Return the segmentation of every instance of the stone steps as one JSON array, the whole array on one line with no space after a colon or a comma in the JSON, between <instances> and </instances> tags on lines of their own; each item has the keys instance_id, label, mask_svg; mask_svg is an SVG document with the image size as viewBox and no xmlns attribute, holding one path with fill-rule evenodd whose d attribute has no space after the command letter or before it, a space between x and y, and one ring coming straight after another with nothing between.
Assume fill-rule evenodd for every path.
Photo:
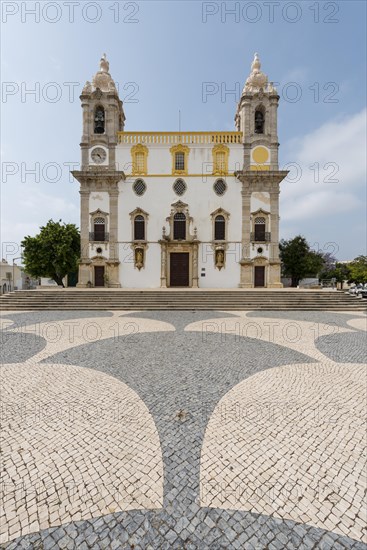
<instances>
[{"instance_id":1,"label":"stone steps","mask_svg":"<svg viewBox=\"0 0 367 550\"><path fill-rule=\"evenodd\" d=\"M293 290L176 290L169 289L165 290L94 290L77 290L61 289L48 291L16 291L5 295L0 298L0 309L4 311L47 310L200 310L304 310L366 311L366 301L347 294L343 292L332 292L316 290L301 291Z\"/></svg>"}]
</instances>

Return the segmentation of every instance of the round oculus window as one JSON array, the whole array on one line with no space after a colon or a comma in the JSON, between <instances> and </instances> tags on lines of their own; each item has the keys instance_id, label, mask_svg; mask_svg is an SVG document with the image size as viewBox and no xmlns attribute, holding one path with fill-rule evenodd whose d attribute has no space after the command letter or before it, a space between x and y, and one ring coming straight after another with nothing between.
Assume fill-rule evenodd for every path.
<instances>
[{"instance_id":1,"label":"round oculus window","mask_svg":"<svg viewBox=\"0 0 367 550\"><path fill-rule=\"evenodd\" d=\"M180 196L184 194L186 190L186 184L183 179L180 179L176 180L173 186L173 188L176 194Z\"/></svg>"},{"instance_id":2,"label":"round oculus window","mask_svg":"<svg viewBox=\"0 0 367 550\"><path fill-rule=\"evenodd\" d=\"M144 180L140 179L138 179L134 182L133 187L133 189L135 193L139 196L142 196L145 192L147 188L146 184L145 184Z\"/></svg>"},{"instance_id":3,"label":"round oculus window","mask_svg":"<svg viewBox=\"0 0 367 550\"><path fill-rule=\"evenodd\" d=\"M218 196L221 196L226 192L227 186L224 180L222 179L217 179L213 187L215 192Z\"/></svg>"}]
</instances>

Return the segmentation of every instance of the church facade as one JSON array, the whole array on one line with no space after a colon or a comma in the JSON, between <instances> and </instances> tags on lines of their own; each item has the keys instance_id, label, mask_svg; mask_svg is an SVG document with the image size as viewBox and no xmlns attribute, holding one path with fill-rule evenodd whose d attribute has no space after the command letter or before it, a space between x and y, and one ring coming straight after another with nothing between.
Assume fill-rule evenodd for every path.
<instances>
[{"instance_id":1,"label":"church facade","mask_svg":"<svg viewBox=\"0 0 367 550\"><path fill-rule=\"evenodd\" d=\"M171 132L129 132L124 130L125 114L105 56L100 60L100 68L91 82L87 82L80 97L83 111L83 133L81 143L81 169L72 173L80 184L81 210L81 254L78 287L101 286L135 288L183 287L222 288L281 287L279 251L279 201L280 183L288 173L279 170L278 159L277 112L279 97L276 90L262 71L259 58L256 53L235 114L235 131Z\"/></svg>"}]
</instances>

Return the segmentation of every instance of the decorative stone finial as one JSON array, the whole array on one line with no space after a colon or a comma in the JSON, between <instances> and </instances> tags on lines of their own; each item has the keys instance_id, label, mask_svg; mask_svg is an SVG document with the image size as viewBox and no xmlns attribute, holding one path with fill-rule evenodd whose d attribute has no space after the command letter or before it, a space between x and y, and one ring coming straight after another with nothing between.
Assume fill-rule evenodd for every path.
<instances>
[{"instance_id":1,"label":"decorative stone finial","mask_svg":"<svg viewBox=\"0 0 367 550\"><path fill-rule=\"evenodd\" d=\"M251 72L249 76L246 81L243 91L243 93L254 92L259 92L261 89L265 92L272 92L276 91L272 84L268 84L268 76L261 71L261 64L260 59L258 53L254 53L254 59L251 65Z\"/></svg>"},{"instance_id":2,"label":"decorative stone finial","mask_svg":"<svg viewBox=\"0 0 367 550\"><path fill-rule=\"evenodd\" d=\"M100 70L94 75L92 82L92 87L94 92L97 88L104 92L113 92L117 93L115 84L109 72L109 63L106 56L106 53L104 53L100 60Z\"/></svg>"},{"instance_id":3,"label":"decorative stone finial","mask_svg":"<svg viewBox=\"0 0 367 550\"><path fill-rule=\"evenodd\" d=\"M254 59L251 65L251 69L253 73L256 69L256 71L260 72L261 64L258 53L255 53L254 55Z\"/></svg>"},{"instance_id":4,"label":"decorative stone finial","mask_svg":"<svg viewBox=\"0 0 367 550\"><path fill-rule=\"evenodd\" d=\"M102 72L109 73L109 63L107 60L106 54L105 52L101 58L100 63L100 71Z\"/></svg>"},{"instance_id":5,"label":"decorative stone finial","mask_svg":"<svg viewBox=\"0 0 367 550\"><path fill-rule=\"evenodd\" d=\"M92 86L90 82L88 81L87 81L83 88L82 93L83 94L90 94L92 91Z\"/></svg>"}]
</instances>

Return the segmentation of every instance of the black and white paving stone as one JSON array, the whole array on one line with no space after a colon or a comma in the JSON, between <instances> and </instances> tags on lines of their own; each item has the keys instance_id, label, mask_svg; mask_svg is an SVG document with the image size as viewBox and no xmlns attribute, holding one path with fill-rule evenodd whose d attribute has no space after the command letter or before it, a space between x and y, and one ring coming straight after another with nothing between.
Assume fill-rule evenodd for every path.
<instances>
[{"instance_id":1,"label":"black and white paving stone","mask_svg":"<svg viewBox=\"0 0 367 550\"><path fill-rule=\"evenodd\" d=\"M9 322L4 331L5 389L14 392L18 386L11 377L39 376L44 391L57 396L58 369L62 369L76 385L76 391L95 385L95 391L90 398L98 400L98 389L113 379L148 409L141 430L142 446L162 459L162 475L152 476L147 482L158 497L151 506L138 503L135 509L127 509L101 514L98 507L75 512L90 513L88 519L74 519L71 511L66 522L58 510L41 523L36 494L34 506L35 522L26 520L28 532L20 525L17 533L16 513L23 510L20 499L4 518L10 526L3 534L2 548L69 549L233 549L366 549L363 527L363 501L359 502L361 477L356 474L367 454L360 451L363 439L360 421L346 425L345 416L315 427L319 439L305 438L299 431L309 420L307 415L314 405L313 399L329 404L344 396L346 408L360 404L363 396L366 333L347 324L349 320L364 316L321 312L260 312L238 313L202 312L143 312L127 313L51 312L2 315ZM281 456L291 457L297 437L316 468L314 478L321 479L318 471L325 463L337 498L329 500L327 492L316 499L312 510L303 510L290 499L284 504L285 514L278 508L273 513L268 501L256 491L262 485L247 475L275 472L279 485L292 480L299 484L299 465L290 458L281 472L275 471L273 448ZM281 433L277 422L272 428L262 414L253 433L239 416L226 423L222 413L236 415L236 407L254 398L264 412L273 394L284 389L286 403L302 401L302 423L289 417ZM46 346L47 337L55 339L55 327L45 330L46 324L64 323L69 320L80 321L80 327L101 323L101 336L74 341L63 331L54 348ZM26 465L15 458L22 446L32 448L32 436L19 421L7 452L15 464L7 480L20 476ZM320 454L314 443L340 434L352 441L349 453L355 455L355 468L349 471L346 454L330 445ZM298 323L302 342L298 342L288 328L290 344L283 338L263 338L272 320ZM73 456L65 455L58 465L62 477L70 459L77 463L78 438L94 438L96 433L93 420L74 435ZM105 481L102 462L93 455L80 457L80 472L87 467L96 470L93 478L97 488ZM237 485L219 486L224 495L219 507L218 487L208 496L207 486L219 479L223 470L228 473L227 479L238 479ZM110 423L98 430L98 445L110 443ZM255 506L245 503L238 490L254 487ZM63 426L46 423L44 437L52 439ZM35 458L35 479L44 475L41 458ZM137 486L143 483L131 470L125 481ZM268 443L269 463L258 452L266 439ZM35 323L40 324L39 336L25 332ZM130 443L118 439L121 454ZM115 323L124 330L108 334ZM313 342L305 344L303 337L314 334ZM259 325L262 336L258 338L254 323ZM312 328L315 324L324 327L320 332ZM204 468L210 463L214 476ZM121 469L129 469L126 462L121 462ZM313 391L312 380L319 376ZM60 386L60 395L69 389ZM133 433L124 434L133 441ZM32 532L31 525L41 527ZM231 391L237 392L231 402ZM219 425L214 420L219 413Z\"/></svg>"}]
</instances>

